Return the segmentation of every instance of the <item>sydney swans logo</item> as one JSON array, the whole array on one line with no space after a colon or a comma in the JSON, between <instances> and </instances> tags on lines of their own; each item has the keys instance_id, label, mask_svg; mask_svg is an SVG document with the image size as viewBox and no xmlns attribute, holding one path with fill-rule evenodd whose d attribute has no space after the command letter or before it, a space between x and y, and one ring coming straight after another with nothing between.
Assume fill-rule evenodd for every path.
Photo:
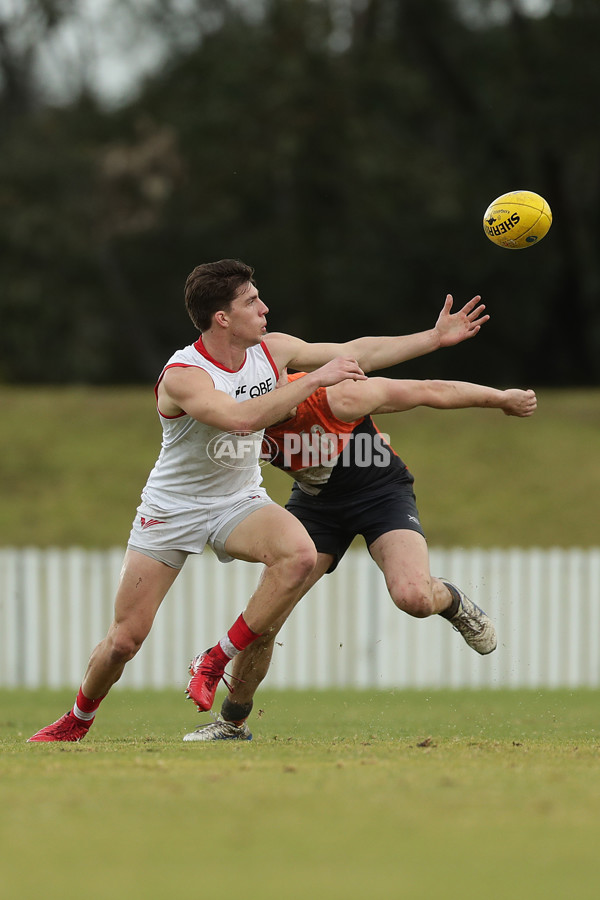
<instances>
[{"instance_id":1,"label":"sydney swans logo","mask_svg":"<svg viewBox=\"0 0 600 900\"><path fill-rule=\"evenodd\" d=\"M212 438L207 447L207 452L210 459L218 465L228 468L242 469L265 465L273 460L278 452L277 444L262 432L223 432Z\"/></svg>"}]
</instances>

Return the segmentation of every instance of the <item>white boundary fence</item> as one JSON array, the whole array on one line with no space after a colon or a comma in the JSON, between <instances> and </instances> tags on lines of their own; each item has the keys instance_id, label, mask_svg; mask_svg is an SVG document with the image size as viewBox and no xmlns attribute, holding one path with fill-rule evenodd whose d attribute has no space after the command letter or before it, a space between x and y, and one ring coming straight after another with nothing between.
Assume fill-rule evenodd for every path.
<instances>
[{"instance_id":1,"label":"white boundary fence","mask_svg":"<svg viewBox=\"0 0 600 900\"><path fill-rule=\"evenodd\" d=\"M600 548L596 549L431 550L431 571L457 583L492 616L498 628L499 647L490 657L480 657L439 617L418 621L397 610L389 597L381 574L364 549L349 552L334 575L326 576L299 605L280 634L265 688L358 687L362 688L521 687L600 687ZM0 549L0 687L78 687L92 648L104 635L109 623L124 551ZM137 657L128 666L118 686L140 688L185 687L189 658L217 641L241 611L258 580L260 567L238 561L223 566L210 552L189 559L160 610L152 632Z\"/></svg>"}]
</instances>

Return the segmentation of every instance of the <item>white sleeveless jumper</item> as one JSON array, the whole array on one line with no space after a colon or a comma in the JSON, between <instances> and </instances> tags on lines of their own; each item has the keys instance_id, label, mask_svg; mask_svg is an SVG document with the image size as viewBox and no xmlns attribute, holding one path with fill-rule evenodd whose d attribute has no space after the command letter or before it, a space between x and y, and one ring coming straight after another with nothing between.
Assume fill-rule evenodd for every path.
<instances>
[{"instance_id":1,"label":"white sleeveless jumper","mask_svg":"<svg viewBox=\"0 0 600 900\"><path fill-rule=\"evenodd\" d=\"M166 508L195 506L198 501L205 501L259 486L262 482L259 461L263 431L250 435L227 434L218 429L200 422L183 412L174 417L165 416L158 411L163 430L162 446L157 461L148 478L142 497L146 502ZM165 366L155 388L156 393L166 370L175 366L197 366L209 374L217 390L222 391L240 402L269 392L275 388L278 377L277 368L266 346L262 343L247 349L244 361L239 370L231 371L210 357L199 338L196 342L174 353Z\"/></svg>"}]
</instances>

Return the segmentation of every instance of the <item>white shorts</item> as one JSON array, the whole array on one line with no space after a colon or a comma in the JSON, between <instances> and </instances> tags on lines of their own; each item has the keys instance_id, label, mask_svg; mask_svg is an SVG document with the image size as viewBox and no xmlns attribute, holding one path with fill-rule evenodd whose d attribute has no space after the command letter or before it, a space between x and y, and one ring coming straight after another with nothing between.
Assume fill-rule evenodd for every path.
<instances>
[{"instance_id":1,"label":"white shorts","mask_svg":"<svg viewBox=\"0 0 600 900\"><path fill-rule=\"evenodd\" d=\"M172 567L180 569L190 553L201 554L208 543L221 562L230 562L234 558L225 552L225 542L235 527L251 513L273 502L263 487L254 487L220 498L207 498L193 506L182 505L175 509L171 504L155 500L151 503L143 496L133 523L128 543L129 548L163 562Z\"/></svg>"}]
</instances>

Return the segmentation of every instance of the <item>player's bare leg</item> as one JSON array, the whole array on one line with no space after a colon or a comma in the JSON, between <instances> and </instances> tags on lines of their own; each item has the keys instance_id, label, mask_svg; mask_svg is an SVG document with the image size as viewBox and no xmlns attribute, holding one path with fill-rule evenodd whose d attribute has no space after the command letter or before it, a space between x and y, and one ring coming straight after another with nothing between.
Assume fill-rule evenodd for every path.
<instances>
[{"instance_id":1,"label":"player's bare leg","mask_svg":"<svg viewBox=\"0 0 600 900\"><path fill-rule=\"evenodd\" d=\"M234 658L232 669L232 679L229 695L223 701L220 714L216 721L199 726L195 731L185 735L183 741L250 740L252 736L246 723L253 706L253 699L257 689L267 674L270 665L276 638L292 610L290 609L278 619L259 637ZM333 560L331 555L318 553L316 566L305 582L296 600L296 604L328 570Z\"/></svg>"},{"instance_id":2,"label":"player's bare leg","mask_svg":"<svg viewBox=\"0 0 600 900\"><path fill-rule=\"evenodd\" d=\"M226 551L237 559L263 563L265 567L257 588L251 597L243 614L248 626L257 633L263 633L282 616L290 612L297 601L316 564L317 553L312 540L301 523L287 511L275 503L260 509L247 516L232 532L225 544Z\"/></svg>"},{"instance_id":3,"label":"player's bare leg","mask_svg":"<svg viewBox=\"0 0 600 900\"><path fill-rule=\"evenodd\" d=\"M96 711L101 701L121 675L126 664L137 653L150 630L159 606L179 571L135 551L127 549L115 601L114 619L104 640L99 643L92 653L84 678L73 708L54 723L42 729L30 738L30 742L80 741L86 735L95 717Z\"/></svg>"},{"instance_id":4,"label":"player's bare leg","mask_svg":"<svg viewBox=\"0 0 600 900\"><path fill-rule=\"evenodd\" d=\"M125 556L115 602L114 619L104 640L99 643L92 653L82 684L82 688L86 696L92 698L103 696L121 676L126 663L136 655L150 631L159 607L178 574L179 570L129 548Z\"/></svg>"},{"instance_id":5,"label":"player's bare leg","mask_svg":"<svg viewBox=\"0 0 600 900\"><path fill-rule=\"evenodd\" d=\"M226 552L236 559L263 563L265 567L259 582L245 609L227 635L216 645L193 659L190 665L191 677L187 687L187 694L201 711L207 711L211 708L218 685L230 660L249 645L281 618L289 613L300 596L306 581L314 569L317 555L314 543L298 520L284 509L273 503L254 511L235 527L224 543Z\"/></svg>"},{"instance_id":6,"label":"player's bare leg","mask_svg":"<svg viewBox=\"0 0 600 900\"><path fill-rule=\"evenodd\" d=\"M428 546L425 539L420 533L407 529L390 531L377 538L369 547L369 552L383 573L389 594L397 607L410 615L421 618L440 613L451 606L452 600L450 592L443 583L430 575Z\"/></svg>"},{"instance_id":7,"label":"player's bare leg","mask_svg":"<svg viewBox=\"0 0 600 900\"><path fill-rule=\"evenodd\" d=\"M429 568L429 555L425 539L420 533L407 530L395 530L381 536L368 547L372 556L384 574L389 593L397 607L413 616L421 618L439 614L448 620L470 646L482 655L492 652L497 644L495 628L489 617L456 586L439 578L431 576Z\"/></svg>"},{"instance_id":8,"label":"player's bare leg","mask_svg":"<svg viewBox=\"0 0 600 900\"><path fill-rule=\"evenodd\" d=\"M239 704L246 704L251 702L258 687L268 672L271 660L276 637L292 611L290 609L274 623L254 642L235 658L233 668L233 673L236 679L234 687L226 701ZM328 570L333 560L332 555L318 553L316 565L311 574L305 582L300 594L296 597L296 604Z\"/></svg>"}]
</instances>

